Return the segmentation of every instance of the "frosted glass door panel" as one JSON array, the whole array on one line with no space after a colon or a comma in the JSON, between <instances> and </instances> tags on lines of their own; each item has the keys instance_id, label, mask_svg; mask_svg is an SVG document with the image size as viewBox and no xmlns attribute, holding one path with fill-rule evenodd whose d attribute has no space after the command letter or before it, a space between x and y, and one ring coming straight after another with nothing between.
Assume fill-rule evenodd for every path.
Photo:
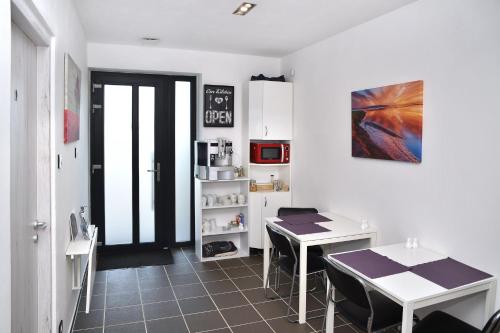
<instances>
[{"instance_id":1,"label":"frosted glass door panel","mask_svg":"<svg viewBox=\"0 0 500 333\"><path fill-rule=\"evenodd\" d=\"M132 86L104 85L104 154L105 224L105 245L132 244L132 90Z\"/></svg>"},{"instance_id":2,"label":"frosted glass door panel","mask_svg":"<svg viewBox=\"0 0 500 333\"><path fill-rule=\"evenodd\" d=\"M176 242L182 242L191 240L191 150L191 131L190 127L191 115L191 82L176 81L175 86L175 189L176 235Z\"/></svg>"},{"instance_id":3,"label":"frosted glass door panel","mask_svg":"<svg viewBox=\"0 0 500 333\"><path fill-rule=\"evenodd\" d=\"M154 128L155 104L155 88L142 86L139 89L139 226L140 243L155 242L155 184L157 175L154 170L156 170L154 149L155 143L154 137L155 133Z\"/></svg>"}]
</instances>

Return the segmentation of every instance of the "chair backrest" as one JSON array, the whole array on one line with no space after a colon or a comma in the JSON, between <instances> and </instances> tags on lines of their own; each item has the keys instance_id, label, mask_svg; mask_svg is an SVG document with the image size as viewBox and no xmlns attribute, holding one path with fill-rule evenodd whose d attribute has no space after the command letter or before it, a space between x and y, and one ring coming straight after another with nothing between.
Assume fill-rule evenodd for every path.
<instances>
[{"instance_id":1,"label":"chair backrest","mask_svg":"<svg viewBox=\"0 0 500 333\"><path fill-rule=\"evenodd\" d=\"M326 263L326 270L328 277L330 281L333 285L335 289L339 291L346 299L363 308L371 310L370 300L368 298L367 292L364 285L355 277L347 273L340 269L333 263L327 259L324 259Z\"/></svg>"},{"instance_id":2,"label":"chair backrest","mask_svg":"<svg viewBox=\"0 0 500 333\"><path fill-rule=\"evenodd\" d=\"M281 255L287 256L291 259L296 261L297 260L295 252L291 243L289 239L284 235L278 231L274 229L268 225L265 225L271 241L273 245Z\"/></svg>"},{"instance_id":3,"label":"chair backrest","mask_svg":"<svg viewBox=\"0 0 500 333\"><path fill-rule=\"evenodd\" d=\"M493 314L493 315L488 321L484 328L483 327L482 333L496 333L500 332L500 310L497 311L497 312Z\"/></svg>"},{"instance_id":4,"label":"chair backrest","mask_svg":"<svg viewBox=\"0 0 500 333\"><path fill-rule=\"evenodd\" d=\"M278 211L278 217L281 216L296 215L301 214L314 213L318 213L318 210L315 208L307 208L287 207L280 207Z\"/></svg>"}]
</instances>

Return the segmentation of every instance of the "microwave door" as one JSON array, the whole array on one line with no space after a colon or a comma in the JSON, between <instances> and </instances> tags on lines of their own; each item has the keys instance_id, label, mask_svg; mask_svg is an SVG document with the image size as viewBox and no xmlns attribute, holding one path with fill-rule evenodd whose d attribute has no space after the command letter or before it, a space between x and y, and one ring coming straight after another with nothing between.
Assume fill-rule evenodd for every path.
<instances>
[{"instance_id":1,"label":"microwave door","mask_svg":"<svg viewBox=\"0 0 500 333\"><path fill-rule=\"evenodd\" d=\"M281 144L281 163L284 163L285 153L285 151L284 144Z\"/></svg>"}]
</instances>

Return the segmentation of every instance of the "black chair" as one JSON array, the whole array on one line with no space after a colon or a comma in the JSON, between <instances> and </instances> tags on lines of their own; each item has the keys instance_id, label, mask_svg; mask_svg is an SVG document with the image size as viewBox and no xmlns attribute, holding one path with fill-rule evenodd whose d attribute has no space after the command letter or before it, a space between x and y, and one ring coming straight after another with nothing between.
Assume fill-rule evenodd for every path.
<instances>
[{"instance_id":1,"label":"black chair","mask_svg":"<svg viewBox=\"0 0 500 333\"><path fill-rule=\"evenodd\" d=\"M440 333L444 332L463 333L496 333L500 332L500 309L492 316L482 330L480 330L442 311L437 311L433 312L419 322L413 329L413 333Z\"/></svg>"},{"instance_id":2,"label":"black chair","mask_svg":"<svg viewBox=\"0 0 500 333\"><path fill-rule=\"evenodd\" d=\"M290 290L287 313L287 320L291 322L296 322L290 318L290 312L295 280L300 274L299 269L300 265L299 258L293 246L291 241L287 236L267 225L266 228L273 246L273 254L276 249L277 256L270 260L267 276L265 278L265 294L267 295L270 274L272 265L276 266L276 275L281 269L292 278L292 282ZM316 274L316 275L324 273L325 265L322 257L313 252L308 252L307 259L307 275Z\"/></svg>"},{"instance_id":3,"label":"black chair","mask_svg":"<svg viewBox=\"0 0 500 333\"><path fill-rule=\"evenodd\" d=\"M327 296L327 305L325 311L325 316L323 324L323 328L325 328L327 311L331 301L335 304L335 310L361 330L368 333L380 331L394 327L400 324L402 319L402 307L377 291L369 291L363 281L330 261L325 259L326 265L326 270L330 283L330 287ZM333 292L334 288L344 296L343 300L336 300Z\"/></svg>"}]
</instances>

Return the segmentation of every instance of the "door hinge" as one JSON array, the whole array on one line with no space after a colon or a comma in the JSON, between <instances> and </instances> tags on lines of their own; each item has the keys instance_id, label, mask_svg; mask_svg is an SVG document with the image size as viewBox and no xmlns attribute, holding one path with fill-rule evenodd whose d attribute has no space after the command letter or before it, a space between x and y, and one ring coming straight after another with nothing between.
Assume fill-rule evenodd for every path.
<instances>
[{"instance_id":1,"label":"door hinge","mask_svg":"<svg viewBox=\"0 0 500 333\"><path fill-rule=\"evenodd\" d=\"M92 84L92 93L96 92L95 91L95 89L102 89L102 84L101 84L96 83Z\"/></svg>"},{"instance_id":2,"label":"door hinge","mask_svg":"<svg viewBox=\"0 0 500 333\"><path fill-rule=\"evenodd\" d=\"M96 110L102 109L102 105L97 104L93 104L92 107L92 112L94 115L95 111Z\"/></svg>"}]
</instances>

